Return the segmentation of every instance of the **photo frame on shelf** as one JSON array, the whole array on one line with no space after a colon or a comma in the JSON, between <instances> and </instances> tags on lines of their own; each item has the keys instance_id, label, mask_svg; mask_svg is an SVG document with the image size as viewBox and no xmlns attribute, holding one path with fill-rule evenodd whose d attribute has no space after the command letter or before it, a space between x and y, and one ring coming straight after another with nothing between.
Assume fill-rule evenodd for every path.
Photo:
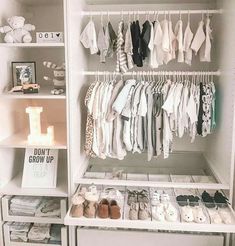
<instances>
[{"instance_id":1,"label":"photo frame on shelf","mask_svg":"<svg viewBox=\"0 0 235 246\"><path fill-rule=\"evenodd\" d=\"M60 152L56 149L28 148L25 152L24 167L23 172L22 187L25 188L56 188L57 182L58 157L58 152Z\"/></svg>"},{"instance_id":2,"label":"photo frame on shelf","mask_svg":"<svg viewBox=\"0 0 235 246\"><path fill-rule=\"evenodd\" d=\"M27 61L29 62L12 62L12 77L13 83L12 87L22 86L26 84L36 84L36 62L32 61Z\"/></svg>"}]
</instances>

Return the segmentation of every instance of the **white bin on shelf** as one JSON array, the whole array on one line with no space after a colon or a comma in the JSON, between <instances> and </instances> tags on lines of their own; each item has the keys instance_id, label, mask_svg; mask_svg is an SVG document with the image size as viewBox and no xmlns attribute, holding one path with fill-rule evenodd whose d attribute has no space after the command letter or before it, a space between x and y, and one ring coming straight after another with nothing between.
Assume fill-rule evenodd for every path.
<instances>
[{"instance_id":1,"label":"white bin on shelf","mask_svg":"<svg viewBox=\"0 0 235 246\"><path fill-rule=\"evenodd\" d=\"M5 245L3 246L68 246L68 231L66 226L65 228L65 226L61 228L61 243L59 244L54 244L46 243L48 244L39 243L25 242L21 242L11 241L10 239L10 235L9 226L6 222L3 226L4 236Z\"/></svg>"},{"instance_id":2,"label":"white bin on shelf","mask_svg":"<svg viewBox=\"0 0 235 246\"><path fill-rule=\"evenodd\" d=\"M60 201L60 207L61 213L60 217L44 217L26 216L18 216L12 215L10 214L9 205L12 196L4 196L2 199L2 207L3 217L3 221L7 221L24 222L44 223L57 224L63 224L64 222L64 218L67 212L67 202L65 198L61 198Z\"/></svg>"}]
</instances>

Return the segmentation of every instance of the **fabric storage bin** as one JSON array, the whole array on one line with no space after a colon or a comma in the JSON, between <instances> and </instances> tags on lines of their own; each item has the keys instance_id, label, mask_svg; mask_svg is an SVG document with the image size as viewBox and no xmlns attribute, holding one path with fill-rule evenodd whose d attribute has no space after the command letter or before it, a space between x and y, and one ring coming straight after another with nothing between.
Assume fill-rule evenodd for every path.
<instances>
[{"instance_id":1,"label":"fabric storage bin","mask_svg":"<svg viewBox=\"0 0 235 246\"><path fill-rule=\"evenodd\" d=\"M67 202L65 198L59 198L60 206L60 217L46 217L26 216L21 216L11 215L10 210L10 202L13 197L14 196L4 196L2 199L2 204L3 220L6 221L10 221L29 222L45 223L56 224L63 224L64 218L67 212Z\"/></svg>"},{"instance_id":2,"label":"fabric storage bin","mask_svg":"<svg viewBox=\"0 0 235 246\"><path fill-rule=\"evenodd\" d=\"M41 243L23 242L11 241L10 236L10 229L8 224L6 222L3 226L4 237L5 245L6 246L44 246L42 245L51 246L67 246L68 244L68 231L66 226L63 226L61 229L61 243L57 244L45 243Z\"/></svg>"},{"instance_id":3,"label":"fabric storage bin","mask_svg":"<svg viewBox=\"0 0 235 246\"><path fill-rule=\"evenodd\" d=\"M126 245L126 241L131 242L130 245L140 246L144 245L153 246L159 245L158 244L166 246L172 246L173 243L176 246L206 246L210 245L217 246L223 246L224 237L222 235L204 234L194 234L172 233L145 232L135 231L126 231L118 230L114 231L108 230L109 231L101 230L93 230L77 228L77 245L82 246L93 246L95 241L95 246L107 246L111 245L113 246Z\"/></svg>"}]
</instances>

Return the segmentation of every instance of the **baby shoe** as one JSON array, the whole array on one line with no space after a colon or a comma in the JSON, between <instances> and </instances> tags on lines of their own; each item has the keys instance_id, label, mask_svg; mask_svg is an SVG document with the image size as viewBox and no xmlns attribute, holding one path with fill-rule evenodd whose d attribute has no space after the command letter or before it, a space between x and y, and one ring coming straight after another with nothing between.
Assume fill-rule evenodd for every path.
<instances>
[{"instance_id":1,"label":"baby shoe","mask_svg":"<svg viewBox=\"0 0 235 246\"><path fill-rule=\"evenodd\" d=\"M137 203L137 198L138 200L137 195L137 191L133 190L133 191L128 190L128 196L127 203L129 206L133 203Z\"/></svg>"},{"instance_id":2,"label":"baby shoe","mask_svg":"<svg viewBox=\"0 0 235 246\"><path fill-rule=\"evenodd\" d=\"M219 209L219 214L222 220L225 224L231 224L232 223L232 219L230 213L226 211L220 210Z\"/></svg>"},{"instance_id":3,"label":"baby shoe","mask_svg":"<svg viewBox=\"0 0 235 246\"><path fill-rule=\"evenodd\" d=\"M149 203L149 198L148 191L147 191L143 189L142 191L141 189L141 191L137 193L137 198L139 203L143 202L144 203Z\"/></svg>"},{"instance_id":4,"label":"baby shoe","mask_svg":"<svg viewBox=\"0 0 235 246\"><path fill-rule=\"evenodd\" d=\"M187 196L183 195L180 195L176 197L177 202L179 206L187 206L188 204Z\"/></svg>"},{"instance_id":5,"label":"baby shoe","mask_svg":"<svg viewBox=\"0 0 235 246\"><path fill-rule=\"evenodd\" d=\"M99 199L99 195L96 186L90 186L88 190L85 194L85 199L86 201L84 203L84 216L88 218L94 218L96 214L97 204L97 203Z\"/></svg>"},{"instance_id":6,"label":"baby shoe","mask_svg":"<svg viewBox=\"0 0 235 246\"><path fill-rule=\"evenodd\" d=\"M162 194L161 195L161 199L160 197L161 201L161 202L165 203L163 202L169 202L170 200L170 198L168 194L164 193Z\"/></svg>"},{"instance_id":7,"label":"baby shoe","mask_svg":"<svg viewBox=\"0 0 235 246\"><path fill-rule=\"evenodd\" d=\"M218 212L212 212L211 211L210 216L212 223L217 224L221 224L222 222L222 220Z\"/></svg>"},{"instance_id":8,"label":"baby shoe","mask_svg":"<svg viewBox=\"0 0 235 246\"><path fill-rule=\"evenodd\" d=\"M152 205L155 206L160 203L160 194L156 191L154 191L152 195L151 202Z\"/></svg>"},{"instance_id":9,"label":"baby shoe","mask_svg":"<svg viewBox=\"0 0 235 246\"><path fill-rule=\"evenodd\" d=\"M97 203L96 201L89 201L87 199L84 203L84 216L88 218L95 218L96 215Z\"/></svg>"},{"instance_id":10,"label":"baby shoe","mask_svg":"<svg viewBox=\"0 0 235 246\"><path fill-rule=\"evenodd\" d=\"M160 221L165 221L164 209L164 205L160 203L161 204L158 204L152 208L152 215L155 220Z\"/></svg>"},{"instance_id":11,"label":"baby shoe","mask_svg":"<svg viewBox=\"0 0 235 246\"><path fill-rule=\"evenodd\" d=\"M183 221L188 222L192 222L194 221L194 217L192 208L189 206L185 206L181 208L182 214L181 212L182 219Z\"/></svg>"},{"instance_id":12,"label":"baby shoe","mask_svg":"<svg viewBox=\"0 0 235 246\"><path fill-rule=\"evenodd\" d=\"M206 221L206 217L204 213L202 208L200 207L195 207L193 210L194 217L194 221L197 223L205 223Z\"/></svg>"},{"instance_id":13,"label":"baby shoe","mask_svg":"<svg viewBox=\"0 0 235 246\"><path fill-rule=\"evenodd\" d=\"M176 222L178 218L178 212L176 208L170 203L168 203L166 207L165 205L165 217L167 221L172 222Z\"/></svg>"},{"instance_id":14,"label":"baby shoe","mask_svg":"<svg viewBox=\"0 0 235 246\"><path fill-rule=\"evenodd\" d=\"M209 208L213 208L215 207L214 198L211 196L210 195L208 192L204 191L202 194L202 200L206 207Z\"/></svg>"},{"instance_id":15,"label":"baby shoe","mask_svg":"<svg viewBox=\"0 0 235 246\"><path fill-rule=\"evenodd\" d=\"M138 220L139 205L139 203L136 203L132 202L130 206L129 215L129 219L132 220Z\"/></svg>"},{"instance_id":16,"label":"baby shoe","mask_svg":"<svg viewBox=\"0 0 235 246\"><path fill-rule=\"evenodd\" d=\"M229 203L229 202L228 198L224 196L221 192L217 191L216 191L214 195L214 200L217 206L220 207L227 207Z\"/></svg>"},{"instance_id":17,"label":"baby shoe","mask_svg":"<svg viewBox=\"0 0 235 246\"><path fill-rule=\"evenodd\" d=\"M195 206L199 206L199 202L200 198L197 196L189 195L188 197L187 195L187 199L188 201L190 206L194 207Z\"/></svg>"},{"instance_id":18,"label":"baby shoe","mask_svg":"<svg viewBox=\"0 0 235 246\"><path fill-rule=\"evenodd\" d=\"M109 203L107 199L102 199L99 204L98 206L98 210L97 213L99 218L103 218L104 219L109 218Z\"/></svg>"},{"instance_id":19,"label":"baby shoe","mask_svg":"<svg viewBox=\"0 0 235 246\"><path fill-rule=\"evenodd\" d=\"M141 220L147 220L149 217L148 207L147 203L141 202L139 204L139 208L138 219Z\"/></svg>"},{"instance_id":20,"label":"baby shoe","mask_svg":"<svg viewBox=\"0 0 235 246\"><path fill-rule=\"evenodd\" d=\"M120 210L121 210L119 206L118 205L117 201L113 200L111 200L110 203L110 218L113 219L119 219L121 217L121 213Z\"/></svg>"},{"instance_id":21,"label":"baby shoe","mask_svg":"<svg viewBox=\"0 0 235 246\"><path fill-rule=\"evenodd\" d=\"M83 216L84 211L84 207L83 202L84 204L85 200L82 196L75 194L72 198L72 206L70 214L73 217L78 217L78 218Z\"/></svg>"}]
</instances>

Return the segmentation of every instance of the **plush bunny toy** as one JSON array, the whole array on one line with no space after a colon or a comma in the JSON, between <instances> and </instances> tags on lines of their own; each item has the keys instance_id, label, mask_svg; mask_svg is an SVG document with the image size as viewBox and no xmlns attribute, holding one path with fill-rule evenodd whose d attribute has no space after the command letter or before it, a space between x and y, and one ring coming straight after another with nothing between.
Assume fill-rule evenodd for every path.
<instances>
[{"instance_id":1,"label":"plush bunny toy","mask_svg":"<svg viewBox=\"0 0 235 246\"><path fill-rule=\"evenodd\" d=\"M194 216L192 208L188 207L190 206L184 206L186 207L182 207L182 215L181 213L182 219L186 222L193 222L194 220Z\"/></svg>"},{"instance_id":2,"label":"plush bunny toy","mask_svg":"<svg viewBox=\"0 0 235 246\"><path fill-rule=\"evenodd\" d=\"M6 26L0 27L0 33L5 33L4 41L7 43L28 43L32 42L32 37L30 33L30 31L34 31L35 30L35 26L30 24L25 24L25 18L20 16L14 16L9 18L8 17L7 23L8 21L9 26Z\"/></svg>"}]
</instances>

